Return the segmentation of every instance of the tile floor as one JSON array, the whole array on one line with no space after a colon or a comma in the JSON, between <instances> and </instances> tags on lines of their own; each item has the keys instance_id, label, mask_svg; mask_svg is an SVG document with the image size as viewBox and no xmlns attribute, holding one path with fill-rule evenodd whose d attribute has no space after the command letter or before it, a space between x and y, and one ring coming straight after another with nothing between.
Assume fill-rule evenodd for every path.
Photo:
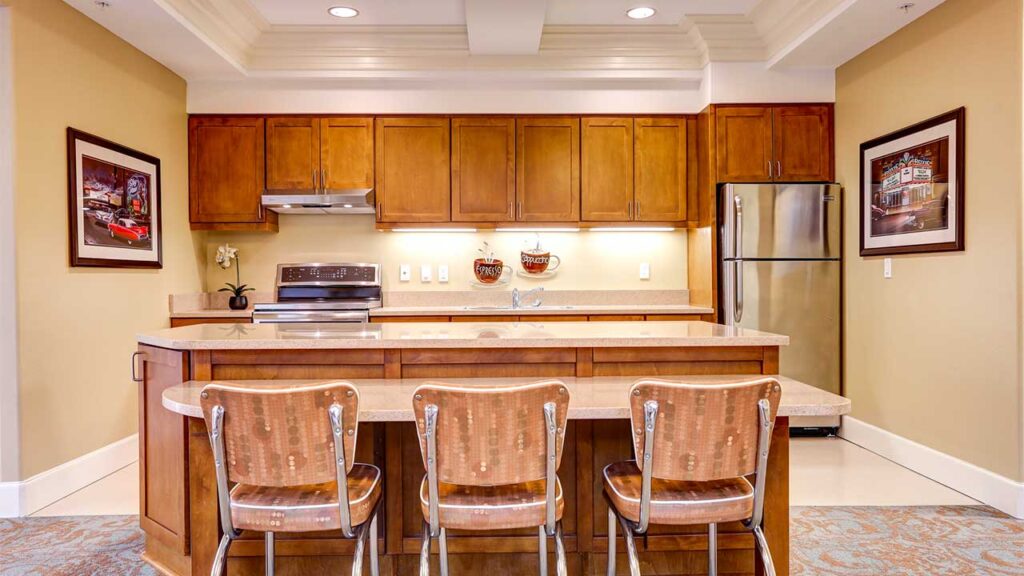
<instances>
[{"instance_id":1,"label":"tile floor","mask_svg":"<svg viewBox=\"0 0 1024 576\"><path fill-rule=\"evenodd\" d=\"M796 506L875 506L974 505L976 501L844 440L836 438L794 438L791 442L791 505ZM139 497L138 466L136 462L36 512L34 516L121 515L138 513Z\"/></svg>"}]
</instances>

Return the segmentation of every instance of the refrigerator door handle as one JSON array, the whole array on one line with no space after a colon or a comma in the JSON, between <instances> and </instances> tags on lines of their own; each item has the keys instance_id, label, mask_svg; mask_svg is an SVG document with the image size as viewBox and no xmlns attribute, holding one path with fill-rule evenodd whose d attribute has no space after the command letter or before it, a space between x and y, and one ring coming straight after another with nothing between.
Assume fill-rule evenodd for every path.
<instances>
[{"instance_id":1,"label":"refrigerator door handle","mask_svg":"<svg viewBox=\"0 0 1024 576\"><path fill-rule=\"evenodd\" d=\"M734 317L735 323L739 323L742 319L743 311L743 294L742 261L735 262L734 279ZM742 198L738 195L734 197L734 220L735 224L734 249L734 254L737 259L742 259L742 251L743 211Z\"/></svg>"}]
</instances>

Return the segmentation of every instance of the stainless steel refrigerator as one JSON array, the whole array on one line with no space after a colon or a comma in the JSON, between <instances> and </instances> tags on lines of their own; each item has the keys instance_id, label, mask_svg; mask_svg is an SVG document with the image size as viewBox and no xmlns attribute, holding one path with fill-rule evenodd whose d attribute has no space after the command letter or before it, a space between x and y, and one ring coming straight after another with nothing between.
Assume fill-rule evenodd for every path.
<instances>
[{"instance_id":1,"label":"stainless steel refrigerator","mask_svg":"<svg viewBox=\"0 0 1024 576\"><path fill-rule=\"evenodd\" d=\"M720 300L721 317L725 324L788 335L791 343L780 350L780 374L838 394L840 388L841 187L836 184L725 184L719 190L720 274L721 281ZM794 426L838 426L837 418L827 422L793 422Z\"/></svg>"}]
</instances>

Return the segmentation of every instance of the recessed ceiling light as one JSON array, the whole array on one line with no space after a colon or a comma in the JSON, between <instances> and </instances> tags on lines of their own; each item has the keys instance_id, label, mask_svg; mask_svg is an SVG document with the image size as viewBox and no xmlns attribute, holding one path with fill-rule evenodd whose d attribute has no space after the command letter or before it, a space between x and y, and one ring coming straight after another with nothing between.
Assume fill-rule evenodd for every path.
<instances>
[{"instance_id":1,"label":"recessed ceiling light","mask_svg":"<svg viewBox=\"0 0 1024 576\"><path fill-rule=\"evenodd\" d=\"M649 7L636 7L628 10L626 14L629 18L636 19L644 19L648 18L652 16L656 13L656 9Z\"/></svg>"},{"instance_id":2,"label":"recessed ceiling light","mask_svg":"<svg viewBox=\"0 0 1024 576\"><path fill-rule=\"evenodd\" d=\"M341 18L352 18L358 16L359 11L354 8L343 6L336 6L329 9L328 12L333 16Z\"/></svg>"}]
</instances>

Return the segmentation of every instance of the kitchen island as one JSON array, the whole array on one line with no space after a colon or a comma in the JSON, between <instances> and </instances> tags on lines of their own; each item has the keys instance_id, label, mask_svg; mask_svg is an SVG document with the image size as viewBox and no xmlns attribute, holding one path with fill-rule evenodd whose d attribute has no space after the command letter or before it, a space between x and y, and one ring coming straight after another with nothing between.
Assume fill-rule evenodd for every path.
<instances>
[{"instance_id":1,"label":"kitchen island","mask_svg":"<svg viewBox=\"0 0 1024 576\"><path fill-rule=\"evenodd\" d=\"M167 575L207 574L220 536L212 458L206 428L197 409L197 393L208 381L308 381L340 379L353 380L361 396L357 460L376 464L384 471L384 510L381 525L383 574L416 574L422 521L417 492L424 470L412 419L411 392L422 379L453 381L466 385L523 382L547 376L564 379L572 394L565 452L560 471L566 502L564 522L570 574L603 575L607 560L606 507L602 494L601 470L606 464L632 457L626 391L637 377L682 377L711 382L725 378L777 373L779 348L789 342L782 336L700 322L511 322L473 323L311 324L286 325L210 324L157 331L139 335L141 524L146 534L145 559ZM847 400L783 378L783 398L773 436L766 494L765 529L779 574L788 574L788 416L840 415L849 411ZM534 529L483 533L452 533L449 539L452 574L537 574L537 543ZM699 574L706 565L706 526L655 527L639 542L645 574ZM278 574L338 574L350 564L354 544L334 532L280 535L277 545ZM733 575L758 573L751 536L736 523L719 527L719 570ZM262 534L247 534L231 548L230 575L262 574ZM624 555L618 555L619 573L628 574Z\"/></svg>"}]
</instances>

